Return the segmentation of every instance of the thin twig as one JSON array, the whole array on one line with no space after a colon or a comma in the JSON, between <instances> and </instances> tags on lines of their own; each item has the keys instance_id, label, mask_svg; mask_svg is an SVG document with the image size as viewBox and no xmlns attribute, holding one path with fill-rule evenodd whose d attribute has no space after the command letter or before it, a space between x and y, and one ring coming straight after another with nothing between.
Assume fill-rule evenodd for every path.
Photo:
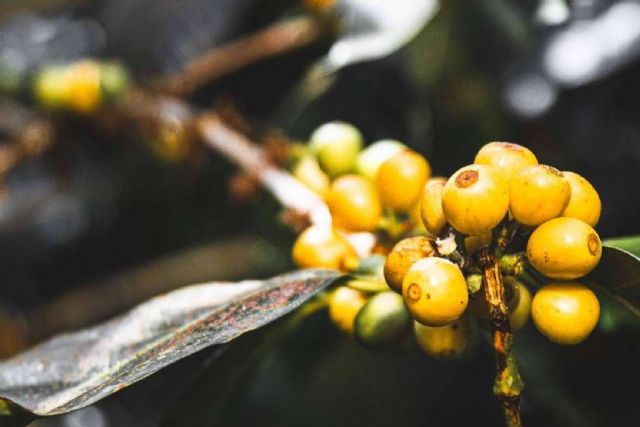
<instances>
[{"instance_id":1,"label":"thin twig","mask_svg":"<svg viewBox=\"0 0 640 427\"><path fill-rule=\"evenodd\" d=\"M309 16L302 16L277 23L267 28L225 45L213 48L184 67L182 71L160 83L157 88L166 93L181 97L187 96L203 85L209 83L262 60L296 50L318 41L327 31L319 19Z\"/></svg>"},{"instance_id":2,"label":"thin twig","mask_svg":"<svg viewBox=\"0 0 640 427\"><path fill-rule=\"evenodd\" d=\"M524 386L519 373L515 357L512 352L513 336L510 328L509 315L505 299L504 286L501 273L497 262L489 249L484 249L479 253L478 262L483 271L483 280L486 299L489 305L490 316L492 324L493 344L496 358L497 372L493 391L503 407L506 425L510 427L521 427L520 413L519 409L520 395Z\"/></svg>"}]
</instances>

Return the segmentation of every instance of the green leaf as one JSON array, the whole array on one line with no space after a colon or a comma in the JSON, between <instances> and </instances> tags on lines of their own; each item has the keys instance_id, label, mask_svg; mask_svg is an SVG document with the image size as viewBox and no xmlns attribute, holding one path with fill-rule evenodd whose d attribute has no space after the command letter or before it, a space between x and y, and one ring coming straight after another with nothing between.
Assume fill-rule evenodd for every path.
<instances>
[{"instance_id":1,"label":"green leaf","mask_svg":"<svg viewBox=\"0 0 640 427\"><path fill-rule=\"evenodd\" d=\"M228 342L244 333L261 327L292 311L342 275L338 271L322 270L303 270L266 280L255 280L232 283L210 283L187 287L150 300L120 317L94 327L56 337L28 351L0 364L0 410L0 415L13 415L24 409L28 415L47 416L69 412L89 405L205 347Z\"/></svg>"},{"instance_id":2,"label":"green leaf","mask_svg":"<svg viewBox=\"0 0 640 427\"><path fill-rule=\"evenodd\" d=\"M612 241L606 241L603 247L602 257L598 266L588 277L589 284L598 291L624 307L640 319L640 258L626 250L611 246L611 244L623 246L632 250L636 248L640 251L640 240L634 239L619 239Z\"/></svg>"},{"instance_id":3,"label":"green leaf","mask_svg":"<svg viewBox=\"0 0 640 427\"><path fill-rule=\"evenodd\" d=\"M607 239L603 241L603 245L610 247L621 249L631 253L637 256L640 256L640 236L630 236L626 237L623 237L611 239Z\"/></svg>"}]
</instances>

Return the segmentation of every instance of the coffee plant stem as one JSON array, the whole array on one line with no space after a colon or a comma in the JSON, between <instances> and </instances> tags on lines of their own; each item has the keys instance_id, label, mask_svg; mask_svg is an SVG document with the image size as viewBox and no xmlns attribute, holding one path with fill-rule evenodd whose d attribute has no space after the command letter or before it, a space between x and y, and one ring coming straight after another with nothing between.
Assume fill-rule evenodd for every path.
<instances>
[{"instance_id":1,"label":"coffee plant stem","mask_svg":"<svg viewBox=\"0 0 640 427\"><path fill-rule=\"evenodd\" d=\"M496 359L497 372L493 391L503 407L504 414L507 427L521 427L519 407L520 395L524 385L521 379L515 357L512 352L513 336L510 328L509 315L505 299L503 279L496 259L489 249L483 249L478 256L478 262L482 269L485 296L488 303L492 327L493 343Z\"/></svg>"},{"instance_id":2,"label":"coffee plant stem","mask_svg":"<svg viewBox=\"0 0 640 427\"><path fill-rule=\"evenodd\" d=\"M494 256L499 259L505 252L508 247L515 236L517 232L519 226L518 222L514 221L510 221L506 220L503 225L503 226L499 228L498 234L496 238L494 252Z\"/></svg>"}]
</instances>

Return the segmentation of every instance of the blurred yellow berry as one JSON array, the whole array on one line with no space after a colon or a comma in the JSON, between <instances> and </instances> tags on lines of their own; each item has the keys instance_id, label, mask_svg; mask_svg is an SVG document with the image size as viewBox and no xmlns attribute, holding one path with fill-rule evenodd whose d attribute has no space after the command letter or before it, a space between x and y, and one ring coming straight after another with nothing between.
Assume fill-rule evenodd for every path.
<instances>
[{"instance_id":1,"label":"blurred yellow berry","mask_svg":"<svg viewBox=\"0 0 640 427\"><path fill-rule=\"evenodd\" d=\"M428 257L414 263L407 272L403 281L403 296L408 309L414 319L428 326L442 326L454 321L464 312L468 303L468 293L465 279L459 268L454 264L446 259L435 257Z\"/></svg>"},{"instance_id":2,"label":"blurred yellow berry","mask_svg":"<svg viewBox=\"0 0 640 427\"><path fill-rule=\"evenodd\" d=\"M431 175L431 169L429 164L423 156L410 150L403 150L384 162L380 167L376 179L377 186L383 205L394 210L408 212L417 204L425 184Z\"/></svg>"},{"instance_id":3,"label":"blurred yellow berry","mask_svg":"<svg viewBox=\"0 0 640 427\"><path fill-rule=\"evenodd\" d=\"M582 284L575 282L560 282L546 285L535 294L532 304L532 317L535 325L540 332L552 341L559 344L576 344L584 340L593 330L597 324L600 313L600 304L594 293Z\"/></svg>"},{"instance_id":4,"label":"blurred yellow berry","mask_svg":"<svg viewBox=\"0 0 640 427\"><path fill-rule=\"evenodd\" d=\"M480 235L489 231L499 224L507 213L509 205L509 199L508 186L502 175L494 167L483 165L469 165L460 169L448 180L443 193L443 209L448 223L459 232L468 235Z\"/></svg>"},{"instance_id":5,"label":"blurred yellow berry","mask_svg":"<svg viewBox=\"0 0 640 427\"><path fill-rule=\"evenodd\" d=\"M301 268L321 268L344 269L346 263L355 258L356 254L353 248L346 239L337 233L331 226L319 225L312 225L302 232L298 237L292 249L292 254L294 262Z\"/></svg>"},{"instance_id":6,"label":"blurred yellow berry","mask_svg":"<svg viewBox=\"0 0 640 427\"><path fill-rule=\"evenodd\" d=\"M341 330L349 334L353 334L354 328L354 322L357 315L366 302L366 296L361 292L346 286L340 286L333 291L330 297L328 306L330 319Z\"/></svg>"},{"instance_id":7,"label":"blurred yellow berry","mask_svg":"<svg viewBox=\"0 0 640 427\"><path fill-rule=\"evenodd\" d=\"M308 155L302 157L297 163L293 170L293 176L306 186L324 198L329 191L330 183L329 178L320 167L315 157Z\"/></svg>"},{"instance_id":8,"label":"blurred yellow berry","mask_svg":"<svg viewBox=\"0 0 640 427\"><path fill-rule=\"evenodd\" d=\"M319 126L312 134L310 140L310 148L317 158L319 163L322 168L329 176L333 177L355 171L355 163L363 144L362 136L359 130L352 125L344 122L334 121Z\"/></svg>"},{"instance_id":9,"label":"blurred yellow berry","mask_svg":"<svg viewBox=\"0 0 640 427\"><path fill-rule=\"evenodd\" d=\"M568 180L564 177L563 173L550 166L538 164L527 167L521 170L512 177L509 188L510 206L510 211L516 221L529 226L535 226L561 215L569 202L571 194L571 187Z\"/></svg>"},{"instance_id":10,"label":"blurred yellow berry","mask_svg":"<svg viewBox=\"0 0 640 427\"><path fill-rule=\"evenodd\" d=\"M359 155L356 164L356 169L357 173L368 178L374 182L375 182L380 166L387 160L394 156L396 154L406 149L406 146L400 142L395 140L380 140L365 148Z\"/></svg>"},{"instance_id":11,"label":"blurred yellow berry","mask_svg":"<svg viewBox=\"0 0 640 427\"><path fill-rule=\"evenodd\" d=\"M531 234L527 246L527 256L530 263L537 271L553 279L568 280L579 278L589 273L597 266L602 254L602 247L600 239L595 230L588 224L578 219L566 217L561 217L553 219L542 224Z\"/></svg>"},{"instance_id":12,"label":"blurred yellow berry","mask_svg":"<svg viewBox=\"0 0 640 427\"><path fill-rule=\"evenodd\" d=\"M601 203L599 195L592 185L584 178L576 173L564 171L563 174L568 181L571 187L571 194L569 202L561 216L571 217L579 219L594 227L599 221L601 210Z\"/></svg>"},{"instance_id":13,"label":"blurred yellow berry","mask_svg":"<svg viewBox=\"0 0 640 427\"><path fill-rule=\"evenodd\" d=\"M420 347L425 353L434 358L444 360L451 360L460 357L468 348L471 336L471 327L468 316L464 315L447 325L434 327L424 325L418 322L414 322L414 331L417 342Z\"/></svg>"},{"instance_id":14,"label":"blurred yellow berry","mask_svg":"<svg viewBox=\"0 0 640 427\"><path fill-rule=\"evenodd\" d=\"M346 175L339 178L333 182L327 195L326 200L332 215L334 223L337 227L352 231L374 231L379 223L382 213L382 208L379 197L374 185L366 178L356 175Z\"/></svg>"}]
</instances>

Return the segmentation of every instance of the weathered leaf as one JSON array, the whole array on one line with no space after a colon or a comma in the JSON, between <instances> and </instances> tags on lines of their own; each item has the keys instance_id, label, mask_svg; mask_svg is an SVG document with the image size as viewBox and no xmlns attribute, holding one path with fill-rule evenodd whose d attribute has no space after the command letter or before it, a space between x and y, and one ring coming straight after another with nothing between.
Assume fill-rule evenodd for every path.
<instances>
[{"instance_id":1,"label":"weathered leaf","mask_svg":"<svg viewBox=\"0 0 640 427\"><path fill-rule=\"evenodd\" d=\"M16 405L35 415L42 416L60 414L84 407L129 385L188 355L208 346L225 343L248 331L258 328L293 310L341 275L337 272L328 270L304 270L261 281L246 281L235 283L211 283L187 287L150 300L122 316L95 327L56 337L0 365L0 414L16 413Z\"/></svg>"},{"instance_id":2,"label":"weathered leaf","mask_svg":"<svg viewBox=\"0 0 640 427\"><path fill-rule=\"evenodd\" d=\"M640 258L625 250L615 247L609 245L610 242L604 242L602 258L598 266L588 277L592 286L615 301L623 306L638 317L640 317ZM635 243L625 247L633 248ZM615 240L612 243L616 244Z\"/></svg>"}]
</instances>

